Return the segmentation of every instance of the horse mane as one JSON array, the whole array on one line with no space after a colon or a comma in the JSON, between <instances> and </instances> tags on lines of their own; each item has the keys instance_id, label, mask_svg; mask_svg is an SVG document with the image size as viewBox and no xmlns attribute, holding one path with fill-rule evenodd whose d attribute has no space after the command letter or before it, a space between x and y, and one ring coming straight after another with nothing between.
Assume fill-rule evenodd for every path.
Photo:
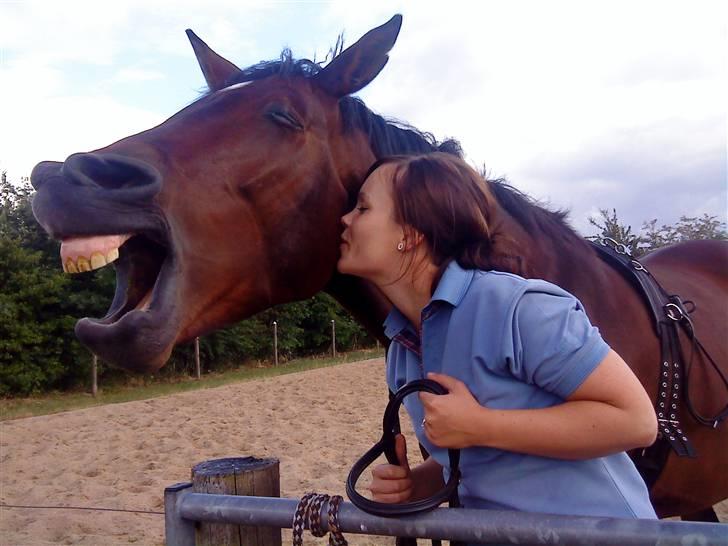
<instances>
[{"instance_id":1,"label":"horse mane","mask_svg":"<svg viewBox=\"0 0 728 546\"><path fill-rule=\"evenodd\" d=\"M377 159L390 155L426 153L436 151L447 152L462 158L463 152L460 144L455 138L447 138L440 142L429 132L423 132L404 122L391 118L386 118L370 110L360 98L346 95L338 102L345 131L360 130L366 135ZM541 234L570 241L582 239L567 222L568 210L553 211L509 184L504 178L488 179L483 173L483 178L489 186L499 204L520 224L532 234ZM278 60L260 62L243 69L229 78L224 86L262 79L270 76L297 77L311 78L323 69L322 64L308 59L295 59L287 47ZM336 45L329 53L333 57L340 53L343 46L338 40Z\"/></svg>"},{"instance_id":2,"label":"horse mane","mask_svg":"<svg viewBox=\"0 0 728 546\"><path fill-rule=\"evenodd\" d=\"M491 180L484 177L491 191L501 207L521 225L527 231L532 234L543 234L555 238L571 240L575 238L582 241L582 237L578 235L568 222L568 210L564 209L550 210L547 205L536 200L512 186L503 178Z\"/></svg>"}]
</instances>

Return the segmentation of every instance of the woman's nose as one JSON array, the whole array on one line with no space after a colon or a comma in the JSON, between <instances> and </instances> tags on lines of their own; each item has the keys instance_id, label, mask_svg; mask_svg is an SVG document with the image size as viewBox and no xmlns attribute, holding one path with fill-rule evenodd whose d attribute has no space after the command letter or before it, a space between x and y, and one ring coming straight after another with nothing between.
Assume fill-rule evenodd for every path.
<instances>
[{"instance_id":1,"label":"woman's nose","mask_svg":"<svg viewBox=\"0 0 728 546\"><path fill-rule=\"evenodd\" d=\"M350 224L350 217L352 213L353 212L350 212L341 217L341 221L342 225L346 228L348 228Z\"/></svg>"}]
</instances>

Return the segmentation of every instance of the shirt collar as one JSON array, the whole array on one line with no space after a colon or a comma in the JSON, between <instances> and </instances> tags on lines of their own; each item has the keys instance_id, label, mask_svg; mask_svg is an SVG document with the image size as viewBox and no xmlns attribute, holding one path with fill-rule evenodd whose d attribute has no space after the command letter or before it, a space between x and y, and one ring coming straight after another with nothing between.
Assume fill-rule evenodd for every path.
<instances>
[{"instance_id":1,"label":"shirt collar","mask_svg":"<svg viewBox=\"0 0 728 546\"><path fill-rule=\"evenodd\" d=\"M452 260L446 268L429 303L424 310L431 308L433 302L439 301L448 303L456 308L462 300L469 287L474 275L474 270L466 270L460 267L456 260ZM405 328L410 325L408 319L394 306L384 322L384 332L387 337L391 339Z\"/></svg>"},{"instance_id":2,"label":"shirt collar","mask_svg":"<svg viewBox=\"0 0 728 546\"><path fill-rule=\"evenodd\" d=\"M462 300L469 287L474 275L474 270L466 270L460 267L456 260L452 260L448 265L444 272L432 297L430 303L437 301L443 301L457 307Z\"/></svg>"}]
</instances>

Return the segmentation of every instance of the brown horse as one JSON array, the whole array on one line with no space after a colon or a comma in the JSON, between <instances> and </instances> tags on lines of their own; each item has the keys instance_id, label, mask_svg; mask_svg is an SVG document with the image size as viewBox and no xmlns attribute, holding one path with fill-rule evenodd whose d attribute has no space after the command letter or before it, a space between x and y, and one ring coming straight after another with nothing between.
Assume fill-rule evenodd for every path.
<instances>
[{"instance_id":1,"label":"brown horse","mask_svg":"<svg viewBox=\"0 0 728 546\"><path fill-rule=\"evenodd\" d=\"M280 61L263 63L241 70L215 53L190 31L189 35L210 91L158 126L89 153L72 154L64 163L44 162L35 167L31 180L37 191L33 206L37 219L53 238L61 239L63 267L70 272L87 270L115 260L118 289L105 319L80 319L75 330L80 340L103 359L129 369L152 371L164 365L174 345L279 303L306 298L323 289L331 293L380 338L389 303L370 284L335 273L342 214L352 206L367 168L378 156L443 150L460 153L456 141L438 144L429 136L407 126L394 124L371 112L360 100L349 96L369 83L385 65L400 28L402 18L397 16L336 56L326 67L285 54ZM493 212L493 267L554 281L579 297L606 339L630 364L651 395L656 396L659 357L658 341L648 312L634 288L565 223L563 215L547 211L504 184L489 183L500 207ZM726 374L728 347L725 340L728 244L716 242L692 242L660 250L643 260L666 289L696 303L693 319L700 339ZM665 470L652 489L652 499L660 516L683 515L705 509L728 496L728 427L706 428L685 414L683 424L699 455L698 459L669 456ZM716 413L728 396L716 370L696 355L691 378L691 396L702 414Z\"/></svg>"}]
</instances>

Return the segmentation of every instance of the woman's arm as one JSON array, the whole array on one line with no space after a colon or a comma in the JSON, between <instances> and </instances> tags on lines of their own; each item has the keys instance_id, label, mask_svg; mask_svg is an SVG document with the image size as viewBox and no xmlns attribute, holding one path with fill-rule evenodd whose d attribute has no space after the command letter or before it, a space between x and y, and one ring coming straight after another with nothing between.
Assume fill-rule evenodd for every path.
<instances>
[{"instance_id":1,"label":"woman's arm","mask_svg":"<svg viewBox=\"0 0 728 546\"><path fill-rule=\"evenodd\" d=\"M449 395L438 396L427 393L419 394L425 409L427 437L437 446L459 448L474 446L484 446L534 455L566 459L580 459L593 458L652 444L656 438L657 424L653 407L642 385L619 355L612 350L564 403L543 409L501 410L481 406L462 382L449 376L438 374L427 374L448 389Z\"/></svg>"}]
</instances>

